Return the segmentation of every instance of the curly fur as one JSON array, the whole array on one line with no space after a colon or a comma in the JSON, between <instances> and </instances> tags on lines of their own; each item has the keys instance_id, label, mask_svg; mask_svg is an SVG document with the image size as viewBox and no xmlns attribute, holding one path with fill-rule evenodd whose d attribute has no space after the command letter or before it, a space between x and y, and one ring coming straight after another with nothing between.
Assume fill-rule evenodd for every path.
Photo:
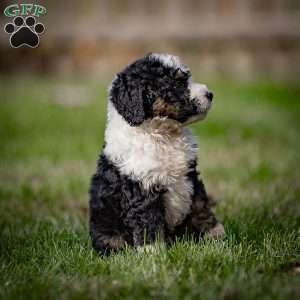
<instances>
[{"instance_id":1,"label":"curly fur","mask_svg":"<svg viewBox=\"0 0 300 300\"><path fill-rule=\"evenodd\" d=\"M189 129L184 126L192 121L204 119L211 105L211 98L205 85L193 83L189 69L181 64L178 58L170 55L150 54L128 66L113 79L109 93L107 126L105 132L105 145L99 159L96 172L92 179L90 194L90 232L94 248L102 254L107 254L129 245L139 247L147 243L152 243L159 236L169 242L185 233L189 233L200 236L220 225L211 210L204 186L196 171L198 146Z\"/></svg>"}]
</instances>

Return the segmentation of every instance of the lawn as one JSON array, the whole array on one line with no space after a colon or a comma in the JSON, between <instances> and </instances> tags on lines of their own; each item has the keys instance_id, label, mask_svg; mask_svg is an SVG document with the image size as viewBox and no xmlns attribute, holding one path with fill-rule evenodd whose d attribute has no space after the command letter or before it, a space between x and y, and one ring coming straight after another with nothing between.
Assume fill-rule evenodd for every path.
<instances>
[{"instance_id":1,"label":"lawn","mask_svg":"<svg viewBox=\"0 0 300 300\"><path fill-rule=\"evenodd\" d=\"M168 249L161 245L156 245L156 252L151 254L139 253L131 249L108 258L101 258L93 251L89 240L87 222L88 192L90 178L95 169L95 163L103 142L105 119L106 84L87 80L34 77L1 77L0 122L1 147L0 152L0 299L150 299L296 299L300 298L300 108L300 87L296 84L264 82L241 83L216 81L209 84L215 94L215 106L205 122L193 125L193 129L200 141L200 169L208 190L218 201L216 213L225 225L227 237L220 241L205 239L199 244L189 240L178 242Z\"/></svg>"}]
</instances>

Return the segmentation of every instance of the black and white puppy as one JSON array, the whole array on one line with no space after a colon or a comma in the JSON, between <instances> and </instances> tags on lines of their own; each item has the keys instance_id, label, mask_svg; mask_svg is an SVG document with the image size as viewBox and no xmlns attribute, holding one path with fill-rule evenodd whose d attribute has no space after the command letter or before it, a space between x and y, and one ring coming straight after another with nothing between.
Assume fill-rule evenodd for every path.
<instances>
[{"instance_id":1,"label":"black and white puppy","mask_svg":"<svg viewBox=\"0 0 300 300\"><path fill-rule=\"evenodd\" d=\"M90 234L94 248L104 255L128 245L138 247L153 243L158 236L171 243L175 238L188 234L199 237L206 233L216 237L224 234L224 228L217 220L211 210L209 200L202 182L198 177L197 167L197 144L186 125L205 118L212 104L213 95L206 86L192 81L190 70L180 62L177 57L166 54L150 54L128 66L114 78L109 91L108 114L104 147L99 159L96 172L92 179L90 193Z\"/></svg>"}]
</instances>

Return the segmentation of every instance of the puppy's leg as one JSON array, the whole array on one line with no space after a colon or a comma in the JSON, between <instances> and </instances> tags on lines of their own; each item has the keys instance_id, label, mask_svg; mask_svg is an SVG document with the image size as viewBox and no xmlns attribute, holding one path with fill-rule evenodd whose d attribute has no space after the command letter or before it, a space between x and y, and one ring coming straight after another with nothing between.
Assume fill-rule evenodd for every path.
<instances>
[{"instance_id":1,"label":"puppy's leg","mask_svg":"<svg viewBox=\"0 0 300 300\"><path fill-rule=\"evenodd\" d=\"M126 203L124 203L125 207L124 208L127 212L124 220L124 224L129 228L132 233L132 238L134 247L139 248L145 245L150 245L154 243L156 239L163 239L164 237L165 226L164 215L163 200L162 202L161 192L151 191L145 191L138 183L133 183L135 185L125 192L128 195Z\"/></svg>"},{"instance_id":2,"label":"puppy's leg","mask_svg":"<svg viewBox=\"0 0 300 300\"><path fill-rule=\"evenodd\" d=\"M99 253L103 255L108 255L112 252L116 252L124 248L127 244L127 238L124 233L121 229L121 225L118 221L118 217L112 210L107 207L103 207L103 202L101 198L92 203L91 202L90 213L90 234L93 246L95 250Z\"/></svg>"},{"instance_id":3,"label":"puppy's leg","mask_svg":"<svg viewBox=\"0 0 300 300\"><path fill-rule=\"evenodd\" d=\"M218 221L210 206L209 202L204 201L204 199L196 196L193 201L191 217L191 224L193 228L197 231L202 234L206 234L209 236L216 238L220 238L225 235L224 226L220 223Z\"/></svg>"},{"instance_id":4,"label":"puppy's leg","mask_svg":"<svg viewBox=\"0 0 300 300\"><path fill-rule=\"evenodd\" d=\"M98 163L98 168L96 173L92 178L90 190L90 204L89 208L90 210L89 217L90 233L92 244L96 251L103 255L107 255L123 248L130 242L128 235L124 229L124 226L120 217L121 213L120 200L120 182L118 173L114 167L110 164L104 156L101 156Z\"/></svg>"},{"instance_id":5,"label":"puppy's leg","mask_svg":"<svg viewBox=\"0 0 300 300\"><path fill-rule=\"evenodd\" d=\"M164 239L164 217L162 213L161 209L158 208L158 205L154 204L153 205L140 207L140 209L134 209L129 212L132 216L130 223L130 227L132 228L133 238L134 247L138 247L151 244L150 245L154 243L156 239Z\"/></svg>"},{"instance_id":6,"label":"puppy's leg","mask_svg":"<svg viewBox=\"0 0 300 300\"><path fill-rule=\"evenodd\" d=\"M90 235L91 233L92 242L94 249L99 253L103 255L108 255L112 253L112 252L116 252L126 247L127 243L124 237L120 234L112 233L112 235L107 235L104 233L99 231L97 232L92 232L91 230Z\"/></svg>"},{"instance_id":7,"label":"puppy's leg","mask_svg":"<svg viewBox=\"0 0 300 300\"><path fill-rule=\"evenodd\" d=\"M189 220L189 224L192 228L192 230L198 232L202 234L206 234L215 238L219 238L225 235L224 226L220 223L219 223L211 208L212 204L206 192L203 182L198 177L198 173L196 169L196 161L192 163L192 169L188 175L189 179L192 181L194 190L192 210Z\"/></svg>"}]
</instances>

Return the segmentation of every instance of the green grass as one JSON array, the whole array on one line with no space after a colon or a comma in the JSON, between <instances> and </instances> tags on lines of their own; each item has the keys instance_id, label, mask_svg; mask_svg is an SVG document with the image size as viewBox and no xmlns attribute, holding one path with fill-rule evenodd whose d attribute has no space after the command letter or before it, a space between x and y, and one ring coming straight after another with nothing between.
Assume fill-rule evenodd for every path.
<instances>
[{"instance_id":1,"label":"green grass","mask_svg":"<svg viewBox=\"0 0 300 300\"><path fill-rule=\"evenodd\" d=\"M210 87L215 91L216 99L214 108L205 122L193 125L194 132L200 137L200 161L201 171L209 192L219 200L216 210L226 229L227 238L222 241L205 240L198 244L192 241L178 242L168 249L158 244L156 254L142 254L128 248L124 253L102 259L93 252L88 235L87 220L88 186L103 139L105 120L106 84L73 79L65 80L42 78L2 77L0 87L1 92L0 113L0 158L0 299L141 299L145 298L182 299L300 299L300 276L298 268L300 263L300 173L300 88L296 84L211 82Z\"/></svg>"}]
</instances>

